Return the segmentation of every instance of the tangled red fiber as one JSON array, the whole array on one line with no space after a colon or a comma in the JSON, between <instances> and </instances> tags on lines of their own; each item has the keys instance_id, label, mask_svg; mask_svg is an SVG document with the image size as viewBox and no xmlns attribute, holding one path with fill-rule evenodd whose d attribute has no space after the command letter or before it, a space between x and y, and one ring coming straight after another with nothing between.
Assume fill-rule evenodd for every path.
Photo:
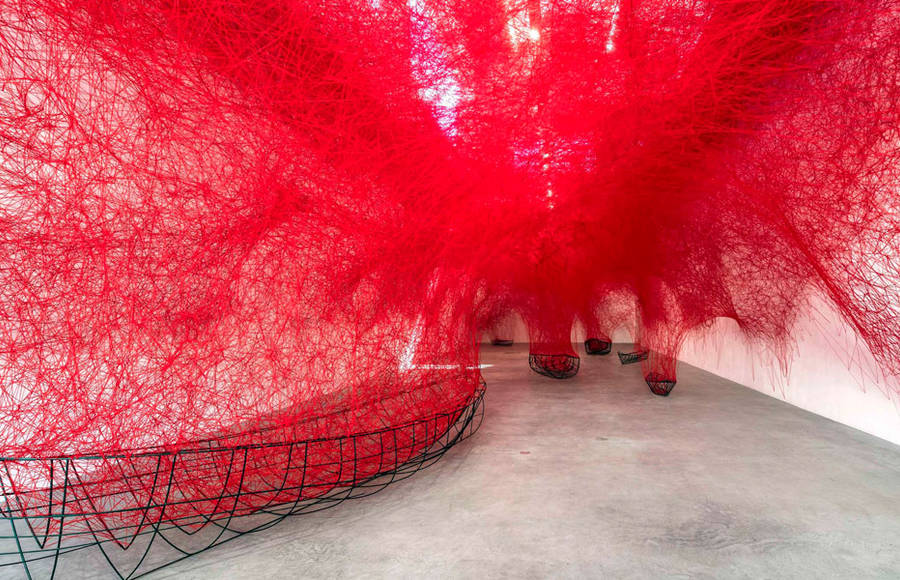
<instances>
[{"instance_id":1,"label":"tangled red fiber","mask_svg":"<svg viewBox=\"0 0 900 580\"><path fill-rule=\"evenodd\" d=\"M537 371L577 357L569 339L576 320L602 343L624 325L637 341L647 382L674 386L676 358L686 336L724 316L786 357L795 321L813 296L826 296L890 375L900 375L900 2L893 0L65 0L7 0L0 7L0 481L17 543L24 525L39 547L15 552L22 564L50 550L52 562L85 542L129 548L140 535L230 527L232 519L308 502L426 462L469 426L481 392L478 368L479 336L519 315L527 322ZM144 573L152 560L144 553L122 576Z\"/></svg>"}]
</instances>

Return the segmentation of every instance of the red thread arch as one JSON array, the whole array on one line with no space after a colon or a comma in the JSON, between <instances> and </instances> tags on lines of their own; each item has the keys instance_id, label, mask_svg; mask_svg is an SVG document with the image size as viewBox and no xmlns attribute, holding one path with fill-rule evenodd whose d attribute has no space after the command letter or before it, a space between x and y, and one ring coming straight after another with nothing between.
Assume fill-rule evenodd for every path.
<instances>
[{"instance_id":1,"label":"red thread arch","mask_svg":"<svg viewBox=\"0 0 900 580\"><path fill-rule=\"evenodd\" d=\"M132 2L105 0L19 0L0 6L0 457L11 560L52 574L59 556L97 545L124 575L137 574L172 560L151 552L120 565L118 551L176 528L206 544L328 502L429 462L471 429L480 405L479 338L520 315L529 328L532 368L549 376L573 376L579 365L569 337L576 320L587 330L592 354L610 352L612 331L625 325L639 344L621 362L638 362L653 393L668 394L675 385L675 362L686 335L725 316L787 358L794 321L814 294L828 298L891 375L900 373L898 234L900 8L895 0L544 1L532 0L195 0ZM169 543L177 556L196 550Z\"/></svg>"}]
</instances>

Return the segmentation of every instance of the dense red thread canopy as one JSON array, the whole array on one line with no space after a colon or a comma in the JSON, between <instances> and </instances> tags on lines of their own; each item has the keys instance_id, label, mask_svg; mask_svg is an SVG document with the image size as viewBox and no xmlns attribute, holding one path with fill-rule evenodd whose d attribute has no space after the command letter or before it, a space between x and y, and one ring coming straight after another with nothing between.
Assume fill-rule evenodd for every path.
<instances>
[{"instance_id":1,"label":"dense red thread canopy","mask_svg":"<svg viewBox=\"0 0 900 580\"><path fill-rule=\"evenodd\" d=\"M414 458L441 440L480 393L477 365L479 335L518 314L527 322L535 355L574 355L569 334L576 319L603 341L623 325L648 352L644 374L674 381L674 363L686 335L720 317L732 317L747 335L785 353L794 320L814 293L828 298L891 375L900 373L900 221L900 8L895 0L550 1L420 0L153 0L146 2L20 0L0 6L0 453L10 460L4 488L24 515L51 514L68 501L90 526L106 511L90 498L111 497L125 507L116 526L102 520L103 538L198 514L218 519L351 486ZM79 467L78 485L66 501L47 490L70 477L51 458L122 457L207 449L190 469L167 464L162 471L180 486L178 507L157 510L159 461L140 459L105 461ZM283 461L261 456L234 467L234 456L208 450L287 444ZM302 462L291 447L298 441L336 441L393 429L401 438L355 440L352 456L341 442L307 448ZM229 508L208 498L235 489ZM65 520L48 516L46 530L61 528Z\"/></svg>"}]
</instances>

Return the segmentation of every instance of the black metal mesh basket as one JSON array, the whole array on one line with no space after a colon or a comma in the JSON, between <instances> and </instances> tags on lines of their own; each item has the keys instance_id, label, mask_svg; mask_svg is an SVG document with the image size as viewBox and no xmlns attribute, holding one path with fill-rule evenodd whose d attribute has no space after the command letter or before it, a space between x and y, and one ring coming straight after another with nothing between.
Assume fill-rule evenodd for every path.
<instances>
[{"instance_id":1,"label":"black metal mesh basket","mask_svg":"<svg viewBox=\"0 0 900 580\"><path fill-rule=\"evenodd\" d=\"M529 354L529 365L532 370L537 373L555 379L567 379L573 377L578 373L580 365L580 360L578 356L563 354Z\"/></svg>"},{"instance_id":2,"label":"black metal mesh basket","mask_svg":"<svg viewBox=\"0 0 900 580\"><path fill-rule=\"evenodd\" d=\"M270 443L230 445L228 439L204 441L195 447L174 452L158 451L123 455L35 458L0 458L0 517L0 568L19 567L28 579L62 577L70 563L98 577L113 570L115 577L130 580L248 533L268 529L287 517L322 510L347 500L368 496L434 463L450 448L476 431L483 416L484 381L471 396L454 409L379 430L333 438Z\"/></svg>"}]
</instances>

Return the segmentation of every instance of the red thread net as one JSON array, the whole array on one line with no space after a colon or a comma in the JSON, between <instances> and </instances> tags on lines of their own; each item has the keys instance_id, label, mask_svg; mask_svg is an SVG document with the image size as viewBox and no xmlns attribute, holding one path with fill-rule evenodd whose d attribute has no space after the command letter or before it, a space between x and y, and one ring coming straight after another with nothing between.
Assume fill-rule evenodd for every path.
<instances>
[{"instance_id":1,"label":"red thread net","mask_svg":"<svg viewBox=\"0 0 900 580\"><path fill-rule=\"evenodd\" d=\"M534 356L574 355L569 334L576 319L603 342L624 324L640 344L645 374L658 383L675 380L674 363L686 335L720 317L733 317L748 336L787 354L794 320L814 293L826 296L890 374L900 374L898 176L900 109L900 10L894 0L551 1L417 0L153 0L146 2L17 0L0 6L0 445L8 517L43 518L44 540L63 528L63 508L105 541L188 518L194 527L357 486L441 449L478 399L478 336L520 314L528 324ZM177 501L158 499L160 474L177 482Z\"/></svg>"}]
</instances>

